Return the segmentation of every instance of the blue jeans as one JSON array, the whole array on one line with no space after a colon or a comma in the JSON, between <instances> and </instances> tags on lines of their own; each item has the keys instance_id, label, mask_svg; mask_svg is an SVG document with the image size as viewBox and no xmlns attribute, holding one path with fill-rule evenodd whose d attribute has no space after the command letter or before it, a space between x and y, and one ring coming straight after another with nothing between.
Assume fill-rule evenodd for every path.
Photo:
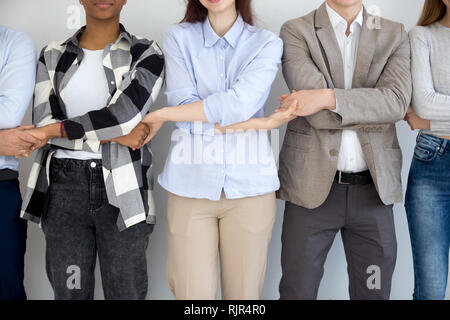
<instances>
[{"instance_id":1,"label":"blue jeans","mask_svg":"<svg viewBox=\"0 0 450 320\"><path fill-rule=\"evenodd\" d=\"M26 244L27 222L19 217L21 204L22 201L19 189L19 184L17 180L10 180L6 181L0 181L0 300L25 300L26 296L23 283L24 279L24 259Z\"/></svg>"},{"instance_id":2,"label":"blue jeans","mask_svg":"<svg viewBox=\"0 0 450 320\"><path fill-rule=\"evenodd\" d=\"M415 284L413 299L418 300L439 300L444 299L447 285L450 238L450 144L448 140L421 133L417 138L414 156L409 175L405 204L409 227L413 255Z\"/></svg>"}]
</instances>

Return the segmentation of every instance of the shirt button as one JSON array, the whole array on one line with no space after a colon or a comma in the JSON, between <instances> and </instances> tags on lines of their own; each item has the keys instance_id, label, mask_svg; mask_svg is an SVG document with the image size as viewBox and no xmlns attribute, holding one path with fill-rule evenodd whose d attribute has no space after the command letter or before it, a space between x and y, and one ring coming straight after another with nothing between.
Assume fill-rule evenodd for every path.
<instances>
[{"instance_id":1,"label":"shirt button","mask_svg":"<svg viewBox=\"0 0 450 320\"><path fill-rule=\"evenodd\" d=\"M90 166L93 168L96 168L97 164L95 162L91 162Z\"/></svg>"},{"instance_id":2,"label":"shirt button","mask_svg":"<svg viewBox=\"0 0 450 320\"><path fill-rule=\"evenodd\" d=\"M224 170L221 170L222 175L224 172Z\"/></svg>"},{"instance_id":3,"label":"shirt button","mask_svg":"<svg viewBox=\"0 0 450 320\"><path fill-rule=\"evenodd\" d=\"M220 60L224 60L224 56L220 56Z\"/></svg>"},{"instance_id":4,"label":"shirt button","mask_svg":"<svg viewBox=\"0 0 450 320\"><path fill-rule=\"evenodd\" d=\"M114 85L116 83L113 81L111 81L111 85Z\"/></svg>"},{"instance_id":5,"label":"shirt button","mask_svg":"<svg viewBox=\"0 0 450 320\"><path fill-rule=\"evenodd\" d=\"M333 149L331 150L330 151L330 155L334 157L338 155L338 150L337 149Z\"/></svg>"},{"instance_id":6,"label":"shirt button","mask_svg":"<svg viewBox=\"0 0 450 320\"><path fill-rule=\"evenodd\" d=\"M223 78L224 76L224 74L220 74L220 77Z\"/></svg>"}]
</instances>

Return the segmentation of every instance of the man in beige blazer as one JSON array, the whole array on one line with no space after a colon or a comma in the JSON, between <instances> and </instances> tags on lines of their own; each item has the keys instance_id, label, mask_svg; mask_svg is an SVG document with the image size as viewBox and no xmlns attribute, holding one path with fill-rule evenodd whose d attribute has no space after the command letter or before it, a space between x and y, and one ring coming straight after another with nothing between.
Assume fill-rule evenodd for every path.
<instances>
[{"instance_id":1,"label":"man in beige blazer","mask_svg":"<svg viewBox=\"0 0 450 320\"><path fill-rule=\"evenodd\" d=\"M396 240L393 216L393 203L402 201L401 173L402 157L396 133L395 123L403 119L411 100L410 50L408 37L403 25L370 15L364 8L361 0L328 0L321 7L307 15L287 22L282 26L281 37L284 42L283 73L289 89L298 91L282 98L287 101L298 100L297 118L289 123L280 156L279 174L281 186L277 196L286 201L282 238L282 277L280 285L280 299L316 299L326 257L337 232L341 230L348 266L350 299L389 299L391 282L396 260Z\"/></svg>"}]
</instances>

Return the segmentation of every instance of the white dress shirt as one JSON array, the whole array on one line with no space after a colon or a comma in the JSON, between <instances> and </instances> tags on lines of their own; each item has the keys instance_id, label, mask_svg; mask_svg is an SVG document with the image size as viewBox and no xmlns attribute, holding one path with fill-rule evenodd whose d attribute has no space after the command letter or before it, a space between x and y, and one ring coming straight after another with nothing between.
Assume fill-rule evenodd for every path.
<instances>
[{"instance_id":1,"label":"white dress shirt","mask_svg":"<svg viewBox=\"0 0 450 320\"><path fill-rule=\"evenodd\" d=\"M345 89L351 89L356 62L359 40L363 23L363 11L362 7L357 17L350 26L350 33L347 38L346 31L348 26L346 20L341 16L326 3L328 15L336 36L340 49L343 60L345 83ZM360 142L356 132L352 130L343 130L342 139L338 160L338 170L345 172L350 172L354 173L368 170ZM337 100L335 112L339 114L339 102Z\"/></svg>"}]
</instances>

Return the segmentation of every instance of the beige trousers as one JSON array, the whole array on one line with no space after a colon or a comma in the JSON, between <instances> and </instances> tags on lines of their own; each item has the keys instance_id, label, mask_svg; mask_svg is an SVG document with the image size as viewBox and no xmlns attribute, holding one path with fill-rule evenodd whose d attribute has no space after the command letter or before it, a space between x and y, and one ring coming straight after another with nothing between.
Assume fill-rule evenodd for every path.
<instances>
[{"instance_id":1,"label":"beige trousers","mask_svg":"<svg viewBox=\"0 0 450 320\"><path fill-rule=\"evenodd\" d=\"M221 280L222 298L228 300L255 300L260 298L266 270L267 252L276 213L276 204L275 193L239 199L226 199L223 192L220 201L215 201L182 197L168 193L168 253L167 276L170 287L176 299L187 299L191 300L208 299L216 299L218 283L218 254L220 254Z\"/></svg>"}]
</instances>

